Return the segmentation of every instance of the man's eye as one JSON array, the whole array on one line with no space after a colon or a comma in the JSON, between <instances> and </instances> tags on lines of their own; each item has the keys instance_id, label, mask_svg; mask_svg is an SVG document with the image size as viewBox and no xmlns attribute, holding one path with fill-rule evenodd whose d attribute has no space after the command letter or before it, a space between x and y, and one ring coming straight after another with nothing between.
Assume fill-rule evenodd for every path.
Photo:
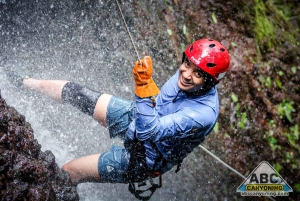
<instances>
[{"instance_id":1,"label":"man's eye","mask_svg":"<svg viewBox=\"0 0 300 201\"><path fill-rule=\"evenodd\" d=\"M196 72L197 77L203 77L203 74L200 72Z\"/></svg>"},{"instance_id":2,"label":"man's eye","mask_svg":"<svg viewBox=\"0 0 300 201\"><path fill-rule=\"evenodd\" d=\"M189 66L190 66L190 62L189 61L185 61L186 65Z\"/></svg>"}]
</instances>

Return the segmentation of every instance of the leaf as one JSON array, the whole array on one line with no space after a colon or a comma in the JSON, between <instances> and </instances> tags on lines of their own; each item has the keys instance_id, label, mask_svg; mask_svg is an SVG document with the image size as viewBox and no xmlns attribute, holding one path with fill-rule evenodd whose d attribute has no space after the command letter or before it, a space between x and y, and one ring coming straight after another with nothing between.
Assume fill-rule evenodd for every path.
<instances>
[{"instance_id":1,"label":"leaf","mask_svg":"<svg viewBox=\"0 0 300 201\"><path fill-rule=\"evenodd\" d=\"M170 35L172 35L172 30L171 29L167 29L167 33Z\"/></svg>"},{"instance_id":2,"label":"leaf","mask_svg":"<svg viewBox=\"0 0 300 201\"><path fill-rule=\"evenodd\" d=\"M212 14L212 19L214 23L218 23L217 17L216 16L214 12Z\"/></svg>"},{"instance_id":3,"label":"leaf","mask_svg":"<svg viewBox=\"0 0 300 201\"><path fill-rule=\"evenodd\" d=\"M233 47L237 47L238 46L235 42L231 42L231 44ZM255 64L256 62L253 60L252 62Z\"/></svg>"},{"instance_id":4,"label":"leaf","mask_svg":"<svg viewBox=\"0 0 300 201\"><path fill-rule=\"evenodd\" d=\"M183 31L184 35L187 35L188 34L186 25L184 23L183 27Z\"/></svg>"},{"instance_id":5,"label":"leaf","mask_svg":"<svg viewBox=\"0 0 300 201\"><path fill-rule=\"evenodd\" d=\"M271 79L268 75L265 85L267 88L270 88L271 84Z\"/></svg>"},{"instance_id":6,"label":"leaf","mask_svg":"<svg viewBox=\"0 0 300 201\"><path fill-rule=\"evenodd\" d=\"M275 166L275 170L279 173L282 168L282 166L278 163L276 163Z\"/></svg>"},{"instance_id":7,"label":"leaf","mask_svg":"<svg viewBox=\"0 0 300 201\"><path fill-rule=\"evenodd\" d=\"M235 104L238 100L238 97L233 93L232 92L231 97L232 100Z\"/></svg>"},{"instance_id":8,"label":"leaf","mask_svg":"<svg viewBox=\"0 0 300 201\"><path fill-rule=\"evenodd\" d=\"M300 184L298 183L294 185L294 189L297 189L295 190L300 191Z\"/></svg>"},{"instance_id":9,"label":"leaf","mask_svg":"<svg viewBox=\"0 0 300 201\"><path fill-rule=\"evenodd\" d=\"M213 127L214 132L218 132L219 130L219 126L218 122L217 122L214 127L214 129Z\"/></svg>"},{"instance_id":10,"label":"leaf","mask_svg":"<svg viewBox=\"0 0 300 201\"><path fill-rule=\"evenodd\" d=\"M294 128L294 135L296 140L300 139L299 138L299 131L298 124L296 124Z\"/></svg>"},{"instance_id":11,"label":"leaf","mask_svg":"<svg viewBox=\"0 0 300 201\"><path fill-rule=\"evenodd\" d=\"M290 116L291 113L288 109L287 111L286 109L285 114L287 118L290 122L293 122L291 115Z\"/></svg>"},{"instance_id":12,"label":"leaf","mask_svg":"<svg viewBox=\"0 0 300 201\"><path fill-rule=\"evenodd\" d=\"M294 66L291 68L293 74L296 74L297 68L298 67Z\"/></svg>"},{"instance_id":13,"label":"leaf","mask_svg":"<svg viewBox=\"0 0 300 201\"><path fill-rule=\"evenodd\" d=\"M273 137L269 137L268 140L271 146L272 145L273 145L277 143L277 140Z\"/></svg>"},{"instance_id":14,"label":"leaf","mask_svg":"<svg viewBox=\"0 0 300 201\"><path fill-rule=\"evenodd\" d=\"M243 130L245 127L245 126L243 122L238 122L238 126L242 128Z\"/></svg>"},{"instance_id":15,"label":"leaf","mask_svg":"<svg viewBox=\"0 0 300 201\"><path fill-rule=\"evenodd\" d=\"M280 89L282 89L282 85L281 81L277 78L276 80L275 78L275 81L277 85Z\"/></svg>"},{"instance_id":16,"label":"leaf","mask_svg":"<svg viewBox=\"0 0 300 201\"><path fill-rule=\"evenodd\" d=\"M242 113L242 121L245 125L247 122L247 113Z\"/></svg>"},{"instance_id":17,"label":"leaf","mask_svg":"<svg viewBox=\"0 0 300 201\"><path fill-rule=\"evenodd\" d=\"M281 71L280 71L277 73L281 76L283 76L285 74Z\"/></svg>"}]
</instances>

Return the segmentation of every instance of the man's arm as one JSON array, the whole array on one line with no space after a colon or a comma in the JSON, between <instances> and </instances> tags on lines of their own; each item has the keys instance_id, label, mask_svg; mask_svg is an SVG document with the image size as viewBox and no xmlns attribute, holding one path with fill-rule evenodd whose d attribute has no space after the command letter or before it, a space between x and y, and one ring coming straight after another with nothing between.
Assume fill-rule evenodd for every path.
<instances>
[{"instance_id":1,"label":"man's arm","mask_svg":"<svg viewBox=\"0 0 300 201\"><path fill-rule=\"evenodd\" d=\"M161 117L158 116L156 110L151 105L151 100L144 98L143 99L136 97L136 135L139 141L145 141L149 140L154 141L161 141L170 138L184 138L188 137L193 136L197 138L202 137L207 134L208 130L214 125L216 120L216 116L215 111L211 108L206 106L197 111L187 107L181 109L175 113L174 113Z\"/></svg>"}]
</instances>

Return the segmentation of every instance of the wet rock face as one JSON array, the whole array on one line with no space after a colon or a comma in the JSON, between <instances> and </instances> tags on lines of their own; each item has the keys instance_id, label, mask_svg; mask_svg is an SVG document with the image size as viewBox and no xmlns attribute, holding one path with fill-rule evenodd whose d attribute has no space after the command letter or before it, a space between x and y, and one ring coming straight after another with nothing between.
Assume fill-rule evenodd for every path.
<instances>
[{"instance_id":1,"label":"wet rock face","mask_svg":"<svg viewBox=\"0 0 300 201\"><path fill-rule=\"evenodd\" d=\"M55 162L55 158L51 151L42 152L40 145L34 137L33 131L29 123L25 121L25 117L21 115L13 108L8 106L0 94L0 177L0 201L25 200L29 200L33 201L48 200L80 200L76 190L76 187L72 185L68 173L60 169Z\"/></svg>"}]
</instances>

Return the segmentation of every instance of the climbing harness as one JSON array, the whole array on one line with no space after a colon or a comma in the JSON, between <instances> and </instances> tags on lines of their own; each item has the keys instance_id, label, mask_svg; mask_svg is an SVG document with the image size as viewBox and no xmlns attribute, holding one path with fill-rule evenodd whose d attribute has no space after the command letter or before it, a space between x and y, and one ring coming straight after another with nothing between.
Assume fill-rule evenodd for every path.
<instances>
[{"instance_id":1,"label":"climbing harness","mask_svg":"<svg viewBox=\"0 0 300 201\"><path fill-rule=\"evenodd\" d=\"M154 172L150 170L147 165L145 160L146 156L145 153L145 149L143 143L137 140L135 135L134 144L130 145L132 150L129 164L128 169L128 173L127 178L129 182L129 188L128 186L129 191L133 194L140 200L145 200L145 201L149 200L157 188L162 187L162 178L160 172ZM246 177L223 161L201 145L199 147L227 168L244 179L246 179ZM118 0L115 0L117 5L126 29L138 59L141 65L141 60L127 25L123 14L120 6ZM136 189L135 184L137 180L138 187L145 185L145 180L149 180L151 187L144 190L140 190ZM177 173L180 169L180 167L182 162L183 161L179 162L175 171ZM159 177L159 183L157 184L153 182L153 178ZM151 191L150 195L146 196L140 195L147 191ZM267 196L270 200L275 201L272 197ZM143 175L138 178L136 178L136 175ZM140 167L137 171L136 167ZM158 148L155 145L154 148ZM139 172L139 174L135 173ZM154 143L150 144L153 145Z\"/></svg>"},{"instance_id":2,"label":"climbing harness","mask_svg":"<svg viewBox=\"0 0 300 201\"><path fill-rule=\"evenodd\" d=\"M158 171L154 171L150 170L150 169L146 163L146 154L144 144L143 142L137 140L136 136L136 132L133 141L127 144L125 144L125 148L130 152L130 159L128 167L128 172L125 178L129 183L129 185L128 189L137 199L142 200L149 200L156 190L156 189L161 187L162 185L162 176L160 172ZM147 185L148 180L151 186L149 188L142 190L137 188L141 187L142 187ZM158 177L159 181L158 183L154 183L153 178L156 178L154 177ZM145 194L147 195L142 195ZM136 186L137 183L137 187Z\"/></svg>"}]
</instances>

